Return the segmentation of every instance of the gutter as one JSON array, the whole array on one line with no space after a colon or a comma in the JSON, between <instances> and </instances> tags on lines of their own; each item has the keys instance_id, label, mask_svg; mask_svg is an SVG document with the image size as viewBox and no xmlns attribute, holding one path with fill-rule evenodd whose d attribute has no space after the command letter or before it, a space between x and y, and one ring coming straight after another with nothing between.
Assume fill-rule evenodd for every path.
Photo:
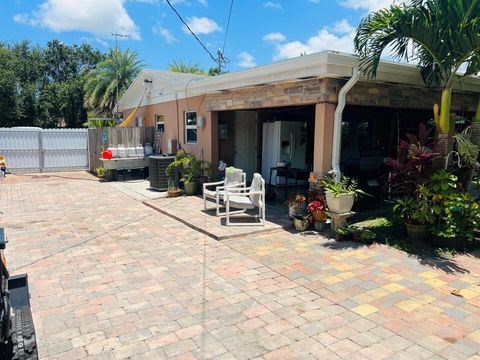
<instances>
[{"instance_id":1,"label":"gutter","mask_svg":"<svg viewBox=\"0 0 480 360\"><path fill-rule=\"evenodd\" d=\"M340 181L341 177L340 165L341 147L341 142L342 120L343 111L345 107L346 95L354 85L359 81L360 75L357 67L355 67L352 72L352 76L342 88L340 89L338 97L338 103L334 115L334 130L333 134L332 157L332 167L335 178L336 181Z\"/></svg>"}]
</instances>

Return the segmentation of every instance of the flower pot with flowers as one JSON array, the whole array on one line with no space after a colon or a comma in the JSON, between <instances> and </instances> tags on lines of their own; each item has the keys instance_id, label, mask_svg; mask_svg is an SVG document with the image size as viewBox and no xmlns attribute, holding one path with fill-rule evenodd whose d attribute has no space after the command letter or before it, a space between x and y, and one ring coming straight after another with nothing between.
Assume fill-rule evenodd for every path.
<instances>
[{"instance_id":1,"label":"flower pot with flowers","mask_svg":"<svg viewBox=\"0 0 480 360\"><path fill-rule=\"evenodd\" d=\"M314 229L317 231L323 231L325 228L325 222L327 218L326 214L323 212L326 208L323 196L319 195L316 200L310 202L307 207L308 213L310 213L312 217L313 221Z\"/></svg>"},{"instance_id":2,"label":"flower pot with flowers","mask_svg":"<svg viewBox=\"0 0 480 360\"><path fill-rule=\"evenodd\" d=\"M295 193L290 193L285 203L286 205L289 209L289 217L292 218L298 213L302 214L306 212L307 207L306 198L304 195Z\"/></svg>"},{"instance_id":3,"label":"flower pot with flowers","mask_svg":"<svg viewBox=\"0 0 480 360\"><path fill-rule=\"evenodd\" d=\"M325 196L314 191L311 191L308 195L308 203L307 208L308 212L312 215L313 219L318 222L322 222L326 221L327 217L324 211L326 210L326 205Z\"/></svg>"}]
</instances>

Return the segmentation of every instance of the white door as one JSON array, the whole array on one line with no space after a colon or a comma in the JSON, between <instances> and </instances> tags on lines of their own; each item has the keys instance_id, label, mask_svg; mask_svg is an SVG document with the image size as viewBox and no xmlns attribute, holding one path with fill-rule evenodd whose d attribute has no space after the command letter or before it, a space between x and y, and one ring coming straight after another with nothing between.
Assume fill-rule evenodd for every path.
<instances>
[{"instance_id":1,"label":"white door","mask_svg":"<svg viewBox=\"0 0 480 360\"><path fill-rule=\"evenodd\" d=\"M253 173L256 172L257 166L257 122L258 124L257 116L257 112L251 111L235 111L234 140L235 140L234 151L234 165L235 167L243 170L247 176L247 180L251 180L253 177Z\"/></svg>"}]
</instances>

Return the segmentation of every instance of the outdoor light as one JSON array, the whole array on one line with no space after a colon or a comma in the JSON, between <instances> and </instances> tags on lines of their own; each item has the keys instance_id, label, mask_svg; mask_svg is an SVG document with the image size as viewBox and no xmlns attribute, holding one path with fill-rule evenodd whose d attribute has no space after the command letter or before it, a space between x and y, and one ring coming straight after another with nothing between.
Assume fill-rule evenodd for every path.
<instances>
[{"instance_id":1,"label":"outdoor light","mask_svg":"<svg viewBox=\"0 0 480 360\"><path fill-rule=\"evenodd\" d=\"M204 128L206 124L206 120L204 116L199 116L197 120L197 127L200 128Z\"/></svg>"},{"instance_id":2,"label":"outdoor light","mask_svg":"<svg viewBox=\"0 0 480 360\"><path fill-rule=\"evenodd\" d=\"M153 81L148 79L144 79L143 84L145 85L143 86L151 85Z\"/></svg>"}]
</instances>

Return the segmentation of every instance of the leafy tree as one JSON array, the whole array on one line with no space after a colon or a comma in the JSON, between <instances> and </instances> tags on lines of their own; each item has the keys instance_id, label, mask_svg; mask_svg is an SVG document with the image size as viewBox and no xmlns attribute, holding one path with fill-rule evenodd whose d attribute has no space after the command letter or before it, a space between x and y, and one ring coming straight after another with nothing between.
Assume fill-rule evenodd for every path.
<instances>
[{"instance_id":1,"label":"leafy tree","mask_svg":"<svg viewBox=\"0 0 480 360\"><path fill-rule=\"evenodd\" d=\"M437 129L442 145L438 149L445 155L452 141L448 136L450 128L450 118L451 95L453 87L466 77L476 74L480 71L480 0L412 0L410 4L394 5L387 9L383 9L372 13L362 20L357 30L354 42L355 48L360 57L361 70L371 78L375 78L382 53L389 47L396 59L417 62L426 85L441 87L442 91L440 113L440 118L437 124ZM463 75L457 73L462 65L467 69Z\"/></svg>"},{"instance_id":2,"label":"leafy tree","mask_svg":"<svg viewBox=\"0 0 480 360\"><path fill-rule=\"evenodd\" d=\"M188 73L202 75L207 75L207 73L202 69L201 69L199 65L190 61L187 64L185 61L181 60L173 60L169 65L168 71L183 73Z\"/></svg>"},{"instance_id":3,"label":"leafy tree","mask_svg":"<svg viewBox=\"0 0 480 360\"><path fill-rule=\"evenodd\" d=\"M143 62L139 58L138 53L129 50L123 51L111 49L105 60L99 63L96 67L88 76L85 86L85 104L89 110L93 110L102 115L111 115L115 107L116 99L117 84L120 98L131 83L138 74L143 66Z\"/></svg>"},{"instance_id":4,"label":"leafy tree","mask_svg":"<svg viewBox=\"0 0 480 360\"><path fill-rule=\"evenodd\" d=\"M69 46L57 40L53 40L44 47L33 46L27 41L9 44L0 43L0 111L2 115L0 119L0 126L29 126L56 127L60 120L64 120L68 127L79 127L86 119L86 114L83 102L85 75L103 56L99 51L95 50L89 45Z\"/></svg>"}]
</instances>

